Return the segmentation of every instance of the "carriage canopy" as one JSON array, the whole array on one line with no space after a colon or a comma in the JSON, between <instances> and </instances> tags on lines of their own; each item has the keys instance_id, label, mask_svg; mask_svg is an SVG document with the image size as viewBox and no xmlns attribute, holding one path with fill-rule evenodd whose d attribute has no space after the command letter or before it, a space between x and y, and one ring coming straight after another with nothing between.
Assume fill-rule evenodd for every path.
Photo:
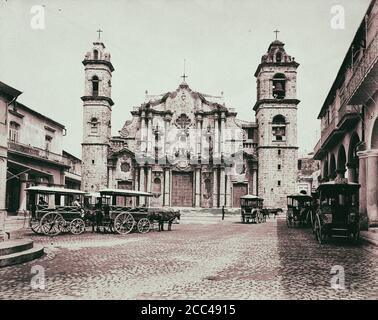
<instances>
[{"instance_id":1,"label":"carriage canopy","mask_svg":"<svg viewBox=\"0 0 378 320\"><path fill-rule=\"evenodd\" d=\"M98 192L103 196L104 195L124 196L133 197L131 196L137 197L141 196L152 197L153 195L152 193L139 191L134 190L120 189L103 189Z\"/></svg>"},{"instance_id":2,"label":"carriage canopy","mask_svg":"<svg viewBox=\"0 0 378 320\"><path fill-rule=\"evenodd\" d=\"M241 208L242 207L258 207L262 206L263 198L253 195L247 195L240 197Z\"/></svg>"},{"instance_id":3,"label":"carriage canopy","mask_svg":"<svg viewBox=\"0 0 378 320\"><path fill-rule=\"evenodd\" d=\"M34 186L24 189L28 192L40 194L55 194L74 195L85 195L85 192L81 191L82 190L70 189L53 187L41 186Z\"/></svg>"}]
</instances>

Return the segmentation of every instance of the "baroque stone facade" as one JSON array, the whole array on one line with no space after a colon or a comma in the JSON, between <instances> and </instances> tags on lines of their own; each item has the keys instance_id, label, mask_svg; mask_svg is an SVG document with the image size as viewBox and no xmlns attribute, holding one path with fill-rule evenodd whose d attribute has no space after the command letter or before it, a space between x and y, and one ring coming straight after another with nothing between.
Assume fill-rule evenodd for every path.
<instances>
[{"instance_id":1,"label":"baroque stone facade","mask_svg":"<svg viewBox=\"0 0 378 320\"><path fill-rule=\"evenodd\" d=\"M257 123L237 119L235 110L226 106L223 96L212 96L192 90L184 79L176 90L159 95L150 95L146 92L145 101L131 112L132 118L127 120L117 136L110 136L112 103L110 91L113 68L103 43L95 41L91 52L87 53L83 62L85 69L84 117L82 187L86 191L97 191L104 187L133 189L152 192L154 196L151 201L151 206L197 207L210 208L240 206L240 196L248 193L260 195L266 199L265 205L269 207L284 206L286 194L296 192L297 167L296 110L299 102L296 98L296 69L299 65L285 52L283 43L276 40L270 46L256 72L258 96L255 108Z\"/></svg>"}]
</instances>

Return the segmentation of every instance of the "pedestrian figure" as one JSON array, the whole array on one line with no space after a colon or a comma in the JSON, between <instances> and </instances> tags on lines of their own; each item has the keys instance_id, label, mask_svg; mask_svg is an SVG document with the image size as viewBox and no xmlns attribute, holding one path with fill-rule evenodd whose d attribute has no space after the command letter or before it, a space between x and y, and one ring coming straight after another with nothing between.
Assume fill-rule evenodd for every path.
<instances>
[{"instance_id":1,"label":"pedestrian figure","mask_svg":"<svg viewBox=\"0 0 378 320\"><path fill-rule=\"evenodd\" d=\"M224 220L225 212L224 206L222 206L222 222Z\"/></svg>"}]
</instances>

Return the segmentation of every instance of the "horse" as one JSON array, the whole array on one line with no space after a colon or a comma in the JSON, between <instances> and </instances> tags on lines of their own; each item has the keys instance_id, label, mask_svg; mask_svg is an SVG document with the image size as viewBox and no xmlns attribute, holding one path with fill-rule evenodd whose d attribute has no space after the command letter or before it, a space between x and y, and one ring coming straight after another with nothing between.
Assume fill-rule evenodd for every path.
<instances>
[{"instance_id":1,"label":"horse","mask_svg":"<svg viewBox=\"0 0 378 320\"><path fill-rule=\"evenodd\" d=\"M273 214L274 215L274 219L275 219L279 212L283 212L284 211L280 208L271 209L265 208L263 209L262 210L262 211L264 218L268 217L270 220L270 214Z\"/></svg>"},{"instance_id":2,"label":"horse","mask_svg":"<svg viewBox=\"0 0 378 320\"><path fill-rule=\"evenodd\" d=\"M158 222L159 227L159 231L164 231L164 223L168 221L168 231L171 231L171 227L173 222L176 218L180 221L180 213L181 212L172 210L173 211L164 210L160 211L157 211L149 213L149 217L148 215L149 220Z\"/></svg>"}]
</instances>

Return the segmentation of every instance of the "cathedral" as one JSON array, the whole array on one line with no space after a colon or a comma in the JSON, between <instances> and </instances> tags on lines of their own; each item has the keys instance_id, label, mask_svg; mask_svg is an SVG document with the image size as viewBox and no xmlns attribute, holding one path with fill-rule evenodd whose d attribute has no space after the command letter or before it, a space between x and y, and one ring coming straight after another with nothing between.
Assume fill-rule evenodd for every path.
<instances>
[{"instance_id":1,"label":"cathedral","mask_svg":"<svg viewBox=\"0 0 378 320\"><path fill-rule=\"evenodd\" d=\"M238 119L236 111L225 104L223 96L215 96L195 91L187 84L185 73L182 81L175 90L157 95L146 94L144 102L131 110L131 116L124 124L116 137L111 135L111 114L114 103L111 97L113 67L111 57L100 40L94 43L82 62L85 68L85 92L83 98L82 187L84 191L95 192L102 188L115 188L147 191L153 194L150 205L155 207L232 208L240 207L240 196L252 193L263 198L265 207L286 207L286 195L297 192L297 106L300 102L296 97L296 77L299 64L284 50L284 43L276 39L269 46L267 53L263 55L255 73L257 88L257 100L253 107L256 122Z\"/></svg>"}]
</instances>

